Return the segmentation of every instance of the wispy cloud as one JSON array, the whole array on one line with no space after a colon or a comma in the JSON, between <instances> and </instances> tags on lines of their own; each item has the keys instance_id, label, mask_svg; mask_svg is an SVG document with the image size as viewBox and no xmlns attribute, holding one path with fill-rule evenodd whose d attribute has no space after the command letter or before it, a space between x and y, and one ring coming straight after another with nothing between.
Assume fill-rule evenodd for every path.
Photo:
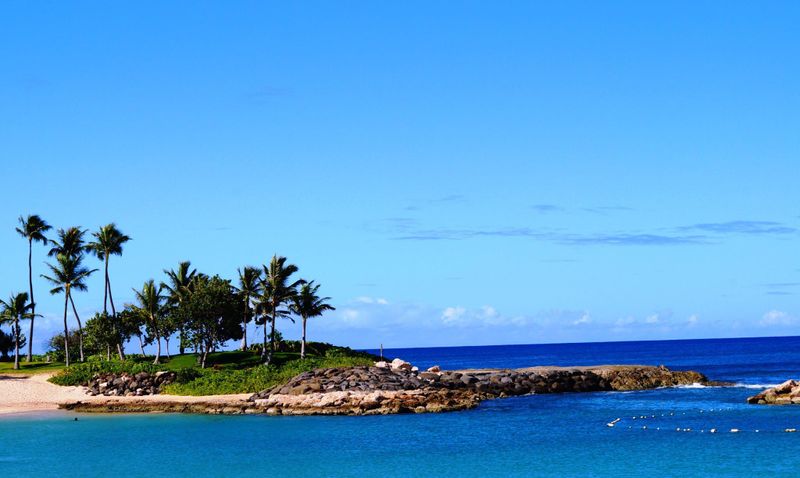
<instances>
[{"instance_id":1,"label":"wispy cloud","mask_svg":"<svg viewBox=\"0 0 800 478\"><path fill-rule=\"evenodd\" d=\"M399 235L393 238L399 240L433 241L438 240L461 240L485 237L528 238L536 240L547 241L563 245L636 245L640 246L706 244L712 243L708 237L701 235L677 235L630 233L588 234L554 232L522 227L521 228L487 229L429 229L417 230L412 233Z\"/></svg>"},{"instance_id":2,"label":"wispy cloud","mask_svg":"<svg viewBox=\"0 0 800 478\"><path fill-rule=\"evenodd\" d=\"M559 212L566 210L564 208L553 204L536 204L531 206L531 209L540 214L545 214Z\"/></svg>"},{"instance_id":3,"label":"wispy cloud","mask_svg":"<svg viewBox=\"0 0 800 478\"><path fill-rule=\"evenodd\" d=\"M771 221L745 220L736 220L734 221L711 223L702 223L676 228L680 231L697 231L718 234L735 234L758 235L780 235L797 233L798 229L779 222Z\"/></svg>"},{"instance_id":4,"label":"wispy cloud","mask_svg":"<svg viewBox=\"0 0 800 478\"><path fill-rule=\"evenodd\" d=\"M629 207L623 206L597 206L595 207L590 207L582 208L583 211L595 214L608 215L613 213L624 212L630 212L635 210Z\"/></svg>"}]
</instances>

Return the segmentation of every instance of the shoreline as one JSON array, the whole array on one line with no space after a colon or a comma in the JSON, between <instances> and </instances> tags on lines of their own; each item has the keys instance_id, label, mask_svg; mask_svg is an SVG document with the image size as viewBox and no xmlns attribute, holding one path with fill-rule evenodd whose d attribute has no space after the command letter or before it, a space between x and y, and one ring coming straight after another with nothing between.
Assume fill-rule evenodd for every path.
<instances>
[{"instance_id":1,"label":"shoreline","mask_svg":"<svg viewBox=\"0 0 800 478\"><path fill-rule=\"evenodd\" d=\"M183 413L206 414L330 415L367 415L405 413L425 413L464 410L476 407L484 400L534 394L640 390L699 384L715 384L699 373L690 371L673 371L661 366L623 365L603 365L572 367L540 366L515 369L469 369L448 371L435 369L419 372L408 363L400 361L392 364L379 363L371 367L364 366L333 369L319 369L298 375L285 384L254 394L191 396L165 395L119 396L89 395L86 387L59 386L46 381L53 374L19 375L0 375L0 418L32 413L46 413L60 410L90 413Z\"/></svg>"},{"instance_id":2,"label":"shoreline","mask_svg":"<svg viewBox=\"0 0 800 478\"><path fill-rule=\"evenodd\" d=\"M252 394L200 396L154 395L135 397L116 397L94 396L87 394L87 387L79 386L59 386L46 381L55 373L41 373L28 375L20 374L10 374L0 375L0 419L27 414L58 412L63 412L69 404L82 403L92 406L108 406L117 403L132 402L136 401L143 402L182 404L204 403L209 404L244 402Z\"/></svg>"}]
</instances>

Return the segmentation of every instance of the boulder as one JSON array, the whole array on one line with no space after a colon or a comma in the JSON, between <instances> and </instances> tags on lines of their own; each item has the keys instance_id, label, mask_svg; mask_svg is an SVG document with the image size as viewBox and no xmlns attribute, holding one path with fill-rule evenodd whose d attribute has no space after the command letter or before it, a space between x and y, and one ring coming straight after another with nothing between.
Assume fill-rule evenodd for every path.
<instances>
[{"instance_id":1,"label":"boulder","mask_svg":"<svg viewBox=\"0 0 800 478\"><path fill-rule=\"evenodd\" d=\"M786 405L793 404L800 404L800 382L796 380L788 380L776 386L765 390L756 395L747 398L747 402L751 404Z\"/></svg>"}]
</instances>

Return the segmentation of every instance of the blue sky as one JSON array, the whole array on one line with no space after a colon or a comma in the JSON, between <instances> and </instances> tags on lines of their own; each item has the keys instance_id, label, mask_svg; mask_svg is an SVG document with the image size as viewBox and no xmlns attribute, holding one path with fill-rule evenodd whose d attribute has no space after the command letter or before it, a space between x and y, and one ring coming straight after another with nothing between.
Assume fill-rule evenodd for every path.
<instances>
[{"instance_id":1,"label":"blue sky","mask_svg":"<svg viewBox=\"0 0 800 478\"><path fill-rule=\"evenodd\" d=\"M0 291L26 290L26 244L13 230L19 214L38 213L55 226L96 228L114 220L133 240L110 270L118 303L132 301L131 288L187 258L204 272L233 278L237 267L266 262L275 251L299 265L303 277L318 280L339 310L311 324L311 338L362 347L420 346L783 335L800 333L800 173L800 112L799 7L794 2L501 2L423 2L134 2L4 2L0 7L0 148L3 182ZM36 346L59 327L59 299L47 296L43 280L37 280L39 311L45 313ZM75 301L86 317L102 306L102 277L98 275ZM44 272L44 248L35 249L35 273ZM287 337L299 335L297 326L281 326Z\"/></svg>"}]
</instances>

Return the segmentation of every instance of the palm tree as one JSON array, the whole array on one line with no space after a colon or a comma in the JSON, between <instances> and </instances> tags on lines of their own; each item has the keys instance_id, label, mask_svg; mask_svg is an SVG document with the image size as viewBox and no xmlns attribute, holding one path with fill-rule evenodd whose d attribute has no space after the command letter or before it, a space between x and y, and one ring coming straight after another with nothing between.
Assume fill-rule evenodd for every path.
<instances>
[{"instance_id":1,"label":"palm tree","mask_svg":"<svg viewBox=\"0 0 800 478\"><path fill-rule=\"evenodd\" d=\"M243 300L243 309L244 309L242 326L243 330L243 335L241 348L242 352L247 350L247 323L250 321L252 312L251 301L254 297L257 297L261 290L261 286L260 282L261 276L261 270L255 267L247 266L242 269L237 269L239 276L239 287L237 288Z\"/></svg>"},{"instance_id":2,"label":"palm tree","mask_svg":"<svg viewBox=\"0 0 800 478\"><path fill-rule=\"evenodd\" d=\"M68 305L72 302L73 310L79 325L79 340L81 359L83 361L82 327L73 302L71 296L72 290L85 291L87 287L84 280L98 269L89 270L81 265L82 255L72 256L61 254L56 255L57 265L47 264L53 276L41 275L55 286L50 292L53 295L64 292L65 297L64 314L64 342L66 358L66 365L70 366L69 347L68 340L69 334L67 320Z\"/></svg>"},{"instance_id":3,"label":"palm tree","mask_svg":"<svg viewBox=\"0 0 800 478\"><path fill-rule=\"evenodd\" d=\"M116 319L116 311L111 290L109 274L109 260L111 255L116 255L121 256L123 251L122 245L129 241L130 237L124 234L118 229L114 223L112 223L100 228L98 232L91 233L95 237L95 241L89 243L86 247L87 250L95 254L99 260L104 261L104 316L108 317L107 303L110 301L112 312L112 317ZM121 360L124 360L124 352L121 344L117 344L118 354Z\"/></svg>"},{"instance_id":4,"label":"palm tree","mask_svg":"<svg viewBox=\"0 0 800 478\"><path fill-rule=\"evenodd\" d=\"M28 240L29 244L28 267L29 265L29 288L31 309L30 328L30 332L28 338L28 344L27 361L32 362L32 353L34 326L35 308L34 293L32 279L32 246L33 242L40 242L47 245L48 240L45 236L44 233L51 229L51 226L44 221L39 215L29 215L27 219L20 216L19 221L20 227L15 228L17 232Z\"/></svg>"},{"instance_id":5,"label":"palm tree","mask_svg":"<svg viewBox=\"0 0 800 478\"><path fill-rule=\"evenodd\" d=\"M263 310L271 315L270 319L271 325L270 350L265 363L269 364L275 351L275 328L277 315L281 315L280 307L291 302L297 291L297 287L305 282L302 279L289 283L290 277L300 269L293 264L286 264L286 258L281 256L274 255L270 262L269 266L263 266L264 272L263 276L261 280L262 286L262 306ZM262 350L262 357L264 353Z\"/></svg>"},{"instance_id":6,"label":"palm tree","mask_svg":"<svg viewBox=\"0 0 800 478\"><path fill-rule=\"evenodd\" d=\"M68 257L75 257L83 254L86 249L84 236L87 231L79 228L81 227L71 227L65 230L63 229L58 229L57 234L57 239L50 241L52 246L47 255L53 257L60 255L64 255Z\"/></svg>"},{"instance_id":7,"label":"palm tree","mask_svg":"<svg viewBox=\"0 0 800 478\"><path fill-rule=\"evenodd\" d=\"M14 339L15 351L14 369L19 370L19 353L21 329L19 321L25 319L32 319L32 313L33 303L28 303L28 294L24 292L17 294L11 294L9 301L0 300L0 306L2 306L2 311L0 311L0 322L7 322L11 323L12 331L12 335Z\"/></svg>"},{"instance_id":8,"label":"palm tree","mask_svg":"<svg viewBox=\"0 0 800 478\"><path fill-rule=\"evenodd\" d=\"M198 275L196 269L191 269L191 261L184 261L179 263L178 268L171 270L163 270L168 277L169 283L162 282L160 287L168 292L167 303L171 306L176 306L182 302L191 292L192 283ZM179 353L183 354L185 350L184 329L182 325L179 328Z\"/></svg>"},{"instance_id":9,"label":"palm tree","mask_svg":"<svg viewBox=\"0 0 800 478\"><path fill-rule=\"evenodd\" d=\"M140 308L144 313L154 333L157 346L157 352L153 364L157 364L160 362L161 346L161 339L159 331L159 323L163 302L165 298L162 294L163 286L156 286L154 280L150 279L144 283L141 291L133 289Z\"/></svg>"},{"instance_id":10,"label":"palm tree","mask_svg":"<svg viewBox=\"0 0 800 478\"><path fill-rule=\"evenodd\" d=\"M335 310L334 307L326 303L331 297L318 297L318 290L320 285L314 284L314 280L301 285L299 290L293 300L291 310L302 318L301 359L305 357L306 335L306 327L307 319L320 316L327 310Z\"/></svg>"}]
</instances>

